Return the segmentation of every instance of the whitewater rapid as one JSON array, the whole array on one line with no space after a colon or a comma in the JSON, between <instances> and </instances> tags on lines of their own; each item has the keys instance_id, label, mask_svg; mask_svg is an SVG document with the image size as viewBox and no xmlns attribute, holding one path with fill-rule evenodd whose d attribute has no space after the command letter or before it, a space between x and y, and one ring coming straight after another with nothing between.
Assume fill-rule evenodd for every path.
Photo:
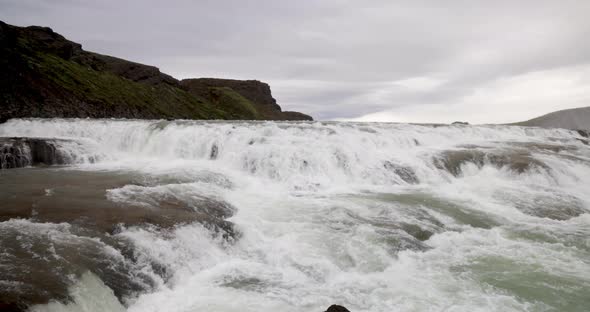
<instances>
[{"instance_id":1,"label":"whitewater rapid","mask_svg":"<svg viewBox=\"0 0 590 312\"><path fill-rule=\"evenodd\" d=\"M320 122L248 122L61 119L14 119L0 125L0 137L60 138L58 150L69 156L70 165L35 169L10 169L28 174L0 172L0 184L10 185L9 179L37 179L36 174L50 175L43 196L56 197L61 193L59 177L93 174L110 176L129 175L141 183L105 182L105 187L78 181L84 190L94 187L92 195L112 203L153 207L172 201L199 211L204 199L227 202L227 221L232 223L237 233L231 240L198 223L181 224L166 231L153 226L125 226L111 236L132 245L132 259L108 242L92 237L93 247L130 270L139 285L148 279L150 287L118 297L89 265L69 279L71 303L55 302L33 306L32 311L320 311L332 304L341 304L354 312L427 311L586 311L590 305L590 152L587 139L576 131L505 126L454 126ZM59 258L54 246L74 240L87 244L69 223L41 223L32 218L0 221L0 232L21 237L25 241L52 240L47 253ZM0 262L0 288L11 283L1 272L8 272L10 264ZM14 247L26 250L33 242Z\"/></svg>"}]
</instances>

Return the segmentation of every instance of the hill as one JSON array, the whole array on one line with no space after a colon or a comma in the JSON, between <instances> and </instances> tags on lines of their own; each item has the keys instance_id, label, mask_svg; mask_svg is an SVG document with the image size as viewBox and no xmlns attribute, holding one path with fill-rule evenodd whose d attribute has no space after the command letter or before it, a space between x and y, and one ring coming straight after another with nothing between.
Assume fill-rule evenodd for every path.
<instances>
[{"instance_id":1,"label":"hill","mask_svg":"<svg viewBox=\"0 0 590 312\"><path fill-rule=\"evenodd\" d=\"M580 107L582 108L567 109L554 112L522 122L515 123L515 125L528 126L532 126L548 128L556 128L575 129L590 130L590 107Z\"/></svg>"},{"instance_id":2,"label":"hill","mask_svg":"<svg viewBox=\"0 0 590 312\"><path fill-rule=\"evenodd\" d=\"M36 26L20 27L9 25L0 21L0 122L11 118L28 117L77 117L108 118L169 119L233 119L256 120L313 120L309 115L293 112L283 112L271 94L269 85L256 80L200 79L178 80L155 67L83 50L80 44L70 41L49 28Z\"/></svg>"}]
</instances>

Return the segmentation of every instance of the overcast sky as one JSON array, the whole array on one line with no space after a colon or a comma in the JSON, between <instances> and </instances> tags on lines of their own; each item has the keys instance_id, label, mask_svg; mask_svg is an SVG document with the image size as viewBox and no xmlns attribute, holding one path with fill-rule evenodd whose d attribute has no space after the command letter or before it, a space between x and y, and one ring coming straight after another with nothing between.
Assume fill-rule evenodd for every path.
<instances>
[{"instance_id":1,"label":"overcast sky","mask_svg":"<svg viewBox=\"0 0 590 312\"><path fill-rule=\"evenodd\" d=\"M81 43L85 49L156 66L177 78L210 77L262 80L270 84L274 95L283 109L305 112L320 120L335 119L410 122L449 122L461 120L477 123L515 122L556 110L590 105L590 0L522 1L458 1L328 0L324 1L238 0L185 1L123 0L88 1L80 0L0 0L0 19L10 24L49 26L69 39Z\"/></svg>"}]
</instances>

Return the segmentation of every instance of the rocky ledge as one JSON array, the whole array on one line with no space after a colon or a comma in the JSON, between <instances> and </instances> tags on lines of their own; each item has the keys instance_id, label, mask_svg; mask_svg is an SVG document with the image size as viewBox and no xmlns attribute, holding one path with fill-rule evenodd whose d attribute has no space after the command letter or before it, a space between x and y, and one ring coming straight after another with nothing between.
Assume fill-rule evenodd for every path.
<instances>
[{"instance_id":1,"label":"rocky ledge","mask_svg":"<svg viewBox=\"0 0 590 312\"><path fill-rule=\"evenodd\" d=\"M27 138L0 138L0 169L22 168L23 167L39 165L56 165L69 163L69 157L60 151L57 146L61 140L57 139Z\"/></svg>"}]
</instances>

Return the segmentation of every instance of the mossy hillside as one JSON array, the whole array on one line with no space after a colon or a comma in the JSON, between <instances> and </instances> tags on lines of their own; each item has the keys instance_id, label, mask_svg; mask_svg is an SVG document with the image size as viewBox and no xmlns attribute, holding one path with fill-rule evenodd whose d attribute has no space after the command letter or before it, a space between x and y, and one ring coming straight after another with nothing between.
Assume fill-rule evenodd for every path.
<instances>
[{"instance_id":1,"label":"mossy hillside","mask_svg":"<svg viewBox=\"0 0 590 312\"><path fill-rule=\"evenodd\" d=\"M209 89L210 101L214 104L216 108L225 112L225 119L262 119L259 113L255 108L254 104L229 87L210 87Z\"/></svg>"},{"instance_id":2,"label":"mossy hillside","mask_svg":"<svg viewBox=\"0 0 590 312\"><path fill-rule=\"evenodd\" d=\"M211 119L258 119L258 113L253 104L229 88L212 88L210 97L205 98L194 95L178 87L167 84L150 85L136 82L106 71L100 71L63 58L58 55L36 48L35 43L24 38L18 38L16 50L21 62L25 64L28 70L37 74L56 89L65 90L82 103L89 103L98 104L106 111L124 108L129 111L141 112L160 118Z\"/></svg>"},{"instance_id":3,"label":"mossy hillside","mask_svg":"<svg viewBox=\"0 0 590 312\"><path fill-rule=\"evenodd\" d=\"M70 41L49 28L36 26L19 27L0 22L0 122L13 118L34 117L45 118L58 117L73 118L129 118L152 119L163 118L186 119L201 119L312 120L309 116L303 114L283 113L273 97L268 84L255 80L240 80L207 78L178 80L162 72L156 67L83 50L80 44Z\"/></svg>"},{"instance_id":4,"label":"mossy hillside","mask_svg":"<svg viewBox=\"0 0 590 312\"><path fill-rule=\"evenodd\" d=\"M43 53L36 53L36 57L29 59L30 63L49 80L61 87L71 92L78 97L94 103L102 103L106 109L121 105L125 105L132 109L148 110L155 115L167 117L179 117L197 119L209 119L222 118L224 114L213 108L211 104L199 99L176 87L165 85L151 86L138 83L119 77L108 72L100 72L63 59L54 55Z\"/></svg>"}]
</instances>

